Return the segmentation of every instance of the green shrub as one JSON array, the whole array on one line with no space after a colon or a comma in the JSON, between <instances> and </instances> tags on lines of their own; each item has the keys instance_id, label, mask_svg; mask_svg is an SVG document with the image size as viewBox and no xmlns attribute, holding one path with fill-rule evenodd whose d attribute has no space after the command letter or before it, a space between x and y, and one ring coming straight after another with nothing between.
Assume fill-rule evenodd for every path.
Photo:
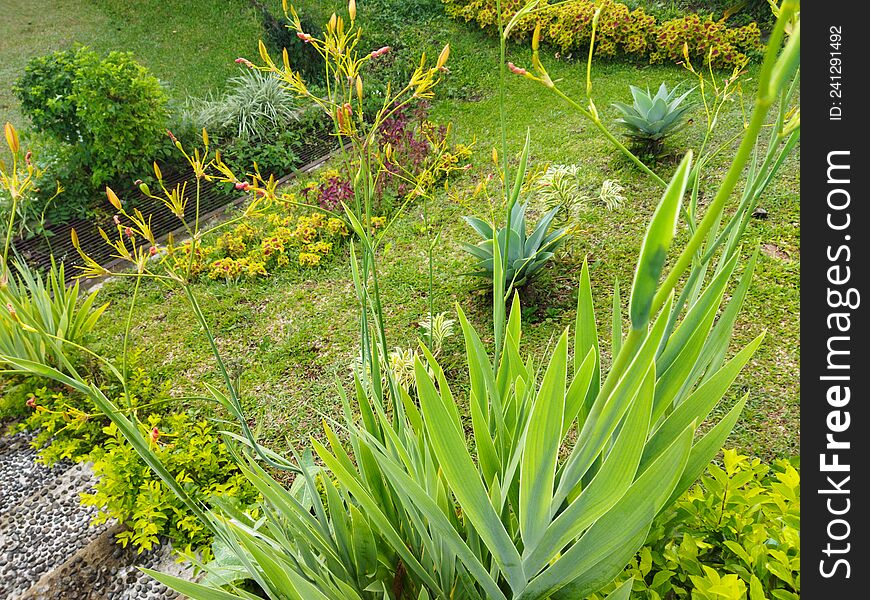
<instances>
[{"instance_id":1,"label":"green shrub","mask_svg":"<svg viewBox=\"0 0 870 600\"><path fill-rule=\"evenodd\" d=\"M73 89L78 69L78 59L79 53L72 51L63 51L32 58L27 64L23 74L16 82L13 89L21 104L22 112L30 118L33 126L36 130L49 133L59 140L72 144L78 143L81 135Z\"/></svg>"},{"instance_id":2,"label":"green shrub","mask_svg":"<svg viewBox=\"0 0 870 600\"><path fill-rule=\"evenodd\" d=\"M64 51L32 59L14 88L25 114L30 117L36 129L52 135L57 142L71 144L79 154L93 185L97 186L142 169L160 152L167 121L167 97L158 80L144 67L135 61L130 53L112 52L103 57L85 47L74 51Z\"/></svg>"},{"instance_id":3,"label":"green shrub","mask_svg":"<svg viewBox=\"0 0 870 600\"><path fill-rule=\"evenodd\" d=\"M512 34L527 37L538 23L542 23L542 39L565 51L587 49L591 36L593 15L598 8L602 9L596 32L596 53L603 56L626 55L649 59L652 63L667 60L682 61L683 42L687 43L690 56L704 60L712 49L714 67L729 68L743 65L749 55L757 54L761 51L760 31L754 22L742 27L730 28L724 22L693 15L661 22L645 12L642 7L632 9L627 5L611 0L596 2L581 0L550 5L546 0L539 3L540 11L520 18ZM495 0L442 0L449 17L475 22L483 28L493 28L499 20ZM526 4L528 0L504 0L500 5L507 21Z\"/></svg>"},{"instance_id":4,"label":"green shrub","mask_svg":"<svg viewBox=\"0 0 870 600\"><path fill-rule=\"evenodd\" d=\"M633 587L639 598L655 600L666 598L691 598L700 600L774 598L782 600L796 600L800 593L800 474L788 461L780 460L769 466L731 450L725 450L723 465L711 464L699 483L688 491L656 520L644 547L627 569L626 574L634 579Z\"/></svg>"},{"instance_id":5,"label":"green shrub","mask_svg":"<svg viewBox=\"0 0 870 600\"><path fill-rule=\"evenodd\" d=\"M128 530L118 534L117 539L122 545L132 544L141 552L159 544L161 536L169 538L175 549L187 553L203 549L208 559L207 546L212 538L209 531L149 468L125 439L114 424L110 423L102 430L106 436L105 441L92 449L89 457L94 463L93 470L99 477L94 493L82 493L82 503L100 509L93 523L99 524L112 517L129 526ZM141 420L139 427L142 435L148 439L152 450L192 498L204 503L221 496L245 507L255 501L256 493L238 469L228 449L221 441L218 431L208 422L183 413L171 413L166 415L152 414Z\"/></svg>"},{"instance_id":6,"label":"green shrub","mask_svg":"<svg viewBox=\"0 0 870 600\"><path fill-rule=\"evenodd\" d=\"M88 456L93 449L105 440L105 435L102 430L106 420L102 414L93 414L96 409L91 402L89 408L87 399L78 394L66 392L41 386L27 393L26 401L22 403L29 413L14 429L36 432L30 444L39 451L38 460L44 464L50 466L63 459L79 462L88 460Z\"/></svg>"}]
</instances>

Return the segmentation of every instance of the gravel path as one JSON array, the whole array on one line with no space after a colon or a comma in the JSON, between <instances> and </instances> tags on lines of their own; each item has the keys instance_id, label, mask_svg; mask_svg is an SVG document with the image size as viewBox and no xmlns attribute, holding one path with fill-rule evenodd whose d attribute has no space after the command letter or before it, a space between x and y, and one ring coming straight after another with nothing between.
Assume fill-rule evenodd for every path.
<instances>
[{"instance_id":1,"label":"gravel path","mask_svg":"<svg viewBox=\"0 0 870 600\"><path fill-rule=\"evenodd\" d=\"M146 567L180 576L191 576L190 571L176 563L169 546L163 545L151 552L137 553L131 546L125 549L114 543L114 535L122 529L115 521L95 527L89 525L97 509L82 506L79 501L80 494L91 490L95 480L89 466L64 462L48 468L36 462L37 454L30 446L32 435L23 432L10 436L0 436L0 598L8 600L90 600L167 600L178 596L140 571L138 567Z\"/></svg>"}]
</instances>

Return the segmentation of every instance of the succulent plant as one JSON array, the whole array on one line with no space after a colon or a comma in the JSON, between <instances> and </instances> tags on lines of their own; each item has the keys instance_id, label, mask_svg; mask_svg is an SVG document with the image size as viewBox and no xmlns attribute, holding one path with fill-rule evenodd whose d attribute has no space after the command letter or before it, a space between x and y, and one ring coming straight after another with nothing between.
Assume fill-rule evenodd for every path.
<instances>
[{"instance_id":1,"label":"succulent plant","mask_svg":"<svg viewBox=\"0 0 870 600\"><path fill-rule=\"evenodd\" d=\"M627 128L627 137L650 151L659 151L666 138L684 127L687 122L687 113L694 105L685 101L694 88L690 89L678 96L678 85L669 91L663 82L653 96L648 88L644 90L630 85L633 101L631 106L618 102L612 104L622 115L615 120Z\"/></svg>"},{"instance_id":2,"label":"succulent plant","mask_svg":"<svg viewBox=\"0 0 870 600\"><path fill-rule=\"evenodd\" d=\"M564 240L568 232L566 228L561 228L548 232L560 207L555 207L542 216L538 221L530 236L526 232L526 210L529 202L524 203L517 201L511 210L510 241L508 248L509 257L504 266L506 289L523 286L553 255L555 250ZM492 226L480 218L465 215L464 220L483 238L476 246L463 242L463 248L478 259L478 270L472 275L493 278L493 250L492 246L493 232ZM497 233L498 243L503 256L508 235L506 227L501 227Z\"/></svg>"}]
</instances>

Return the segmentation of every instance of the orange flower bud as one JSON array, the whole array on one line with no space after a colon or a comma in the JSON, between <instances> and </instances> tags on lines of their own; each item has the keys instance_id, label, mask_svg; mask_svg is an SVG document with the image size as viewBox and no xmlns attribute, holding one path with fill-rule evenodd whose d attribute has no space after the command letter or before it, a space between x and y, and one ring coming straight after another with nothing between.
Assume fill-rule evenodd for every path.
<instances>
[{"instance_id":1,"label":"orange flower bud","mask_svg":"<svg viewBox=\"0 0 870 600\"><path fill-rule=\"evenodd\" d=\"M114 191L108 186L106 188L106 193L109 201L116 210L122 210L121 203Z\"/></svg>"},{"instance_id":2,"label":"orange flower bud","mask_svg":"<svg viewBox=\"0 0 870 600\"><path fill-rule=\"evenodd\" d=\"M449 57L450 51L450 47L447 43L442 50L439 56L436 64L436 68L440 70L444 69L444 67Z\"/></svg>"}]
</instances>

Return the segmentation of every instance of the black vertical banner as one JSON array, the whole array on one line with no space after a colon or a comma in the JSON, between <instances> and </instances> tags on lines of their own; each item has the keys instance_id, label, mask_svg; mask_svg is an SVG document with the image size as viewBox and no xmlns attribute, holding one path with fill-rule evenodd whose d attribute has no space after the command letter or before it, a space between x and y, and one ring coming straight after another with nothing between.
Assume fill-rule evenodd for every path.
<instances>
[{"instance_id":1,"label":"black vertical banner","mask_svg":"<svg viewBox=\"0 0 870 600\"><path fill-rule=\"evenodd\" d=\"M867 408L870 385L870 352L867 348L870 266L867 262L870 239L870 167L867 149L868 142L866 80L870 71L870 31L863 17L865 2L803 2L801 18L803 26L801 71L802 105L801 210L801 429L802 483L801 569L804 598L868 598L866 582L868 531L865 525L868 505L870 419Z\"/></svg>"}]
</instances>

